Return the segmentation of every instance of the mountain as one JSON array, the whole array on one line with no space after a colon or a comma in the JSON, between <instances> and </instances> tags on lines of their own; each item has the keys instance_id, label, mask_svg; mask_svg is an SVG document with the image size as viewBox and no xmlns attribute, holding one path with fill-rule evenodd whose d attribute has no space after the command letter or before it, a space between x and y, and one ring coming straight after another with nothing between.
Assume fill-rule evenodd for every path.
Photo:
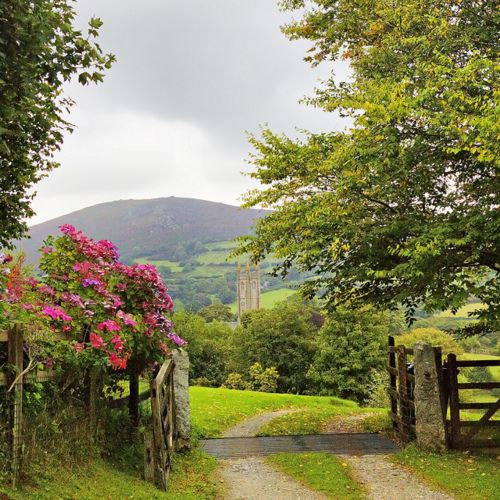
<instances>
[{"instance_id":1,"label":"mountain","mask_svg":"<svg viewBox=\"0 0 500 500\"><path fill-rule=\"evenodd\" d=\"M17 246L25 251L30 262L37 262L38 251L48 234L58 234L58 226L69 223L95 239L109 239L118 246L122 255L131 258L147 256L169 259L182 243L199 241L205 243L229 240L237 236L250 233L255 220L266 215L269 211L244 209L226 204L187 198L168 197L148 200L122 200L98 204L51 220L31 227L29 232L30 238L18 242Z\"/></svg>"}]
</instances>

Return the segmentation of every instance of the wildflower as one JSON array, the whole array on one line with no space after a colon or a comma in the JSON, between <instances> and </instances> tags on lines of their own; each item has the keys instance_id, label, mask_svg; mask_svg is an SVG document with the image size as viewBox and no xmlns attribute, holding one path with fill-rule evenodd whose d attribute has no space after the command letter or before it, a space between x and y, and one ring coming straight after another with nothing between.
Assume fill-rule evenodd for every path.
<instances>
[{"instance_id":1,"label":"wildflower","mask_svg":"<svg viewBox=\"0 0 500 500\"><path fill-rule=\"evenodd\" d=\"M187 344L187 342L186 341L176 334L172 332L172 333L167 334L167 336L169 339L170 340L178 346L183 346Z\"/></svg>"},{"instance_id":2,"label":"wildflower","mask_svg":"<svg viewBox=\"0 0 500 500\"><path fill-rule=\"evenodd\" d=\"M117 334L115 334L111 341L112 344L114 344L115 351L122 352L124 347L124 343L120 336Z\"/></svg>"},{"instance_id":3,"label":"wildflower","mask_svg":"<svg viewBox=\"0 0 500 500\"><path fill-rule=\"evenodd\" d=\"M85 348L85 344L82 342L76 342L73 347L77 353L81 353Z\"/></svg>"},{"instance_id":4,"label":"wildflower","mask_svg":"<svg viewBox=\"0 0 500 500\"><path fill-rule=\"evenodd\" d=\"M120 358L116 353L112 352L108 352L108 359L112 368L115 370L122 370L126 368L127 364L127 358Z\"/></svg>"},{"instance_id":5,"label":"wildflower","mask_svg":"<svg viewBox=\"0 0 500 500\"><path fill-rule=\"evenodd\" d=\"M98 330L101 331L105 330L109 332L116 331L120 331L121 329L120 325L116 322L113 320L108 320L103 322L102 322L97 325Z\"/></svg>"}]
</instances>

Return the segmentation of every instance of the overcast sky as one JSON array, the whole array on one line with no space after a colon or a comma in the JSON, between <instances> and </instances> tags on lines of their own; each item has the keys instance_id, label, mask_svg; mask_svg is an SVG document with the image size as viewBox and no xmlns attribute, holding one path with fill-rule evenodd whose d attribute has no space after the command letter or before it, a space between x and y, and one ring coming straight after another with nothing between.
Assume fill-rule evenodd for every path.
<instances>
[{"instance_id":1,"label":"overcast sky","mask_svg":"<svg viewBox=\"0 0 500 500\"><path fill-rule=\"evenodd\" d=\"M77 129L66 140L58 159L62 166L37 186L38 195L33 204L38 215L29 222L36 223L97 203L120 199L182 196L238 204L242 194L255 185L240 172L252 169L245 161L251 150L244 131L258 132L259 126L267 123L274 130L297 136L296 127L316 131L342 128L342 122L337 116L297 103L305 95L311 95L320 78L325 78L332 66L313 69L302 59L309 45L304 42L290 42L281 33L280 26L290 19L290 15L279 11L275 0L79 0L78 7L82 20L97 14L103 20L100 41L103 48L117 55L117 61L102 85L85 87L71 84L67 93L78 102L70 116ZM343 78L347 67L337 66L338 77Z\"/></svg>"}]
</instances>

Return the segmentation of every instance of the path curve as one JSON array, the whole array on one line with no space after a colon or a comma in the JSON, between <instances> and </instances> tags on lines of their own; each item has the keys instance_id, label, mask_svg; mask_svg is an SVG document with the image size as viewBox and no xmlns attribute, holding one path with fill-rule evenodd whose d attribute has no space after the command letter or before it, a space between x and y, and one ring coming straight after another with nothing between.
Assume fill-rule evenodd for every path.
<instances>
[{"instance_id":1,"label":"path curve","mask_svg":"<svg viewBox=\"0 0 500 500\"><path fill-rule=\"evenodd\" d=\"M226 438L239 437L254 437L262 427L274 419L281 416L298 411L297 409L290 408L292 409L284 409L260 414L245 420L242 422L230 428L223 433L222 437Z\"/></svg>"}]
</instances>

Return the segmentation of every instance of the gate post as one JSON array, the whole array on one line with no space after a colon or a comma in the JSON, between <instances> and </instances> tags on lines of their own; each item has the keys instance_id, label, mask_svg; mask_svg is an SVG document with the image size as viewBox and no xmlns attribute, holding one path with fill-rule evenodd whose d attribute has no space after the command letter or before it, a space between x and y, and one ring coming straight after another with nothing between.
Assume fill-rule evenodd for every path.
<instances>
[{"instance_id":1,"label":"gate post","mask_svg":"<svg viewBox=\"0 0 500 500\"><path fill-rule=\"evenodd\" d=\"M443 418L442 399L440 380L441 376L437 365L435 352L432 346L427 343L417 343L414 347L415 373L415 388L414 392L415 400L416 424L416 431L417 445L422 449L435 452L444 451L446 447L445 419Z\"/></svg>"},{"instance_id":2,"label":"gate post","mask_svg":"<svg viewBox=\"0 0 500 500\"><path fill-rule=\"evenodd\" d=\"M190 412L189 389L189 358L187 352L182 349L173 351L173 359L175 364L175 368L173 376L175 408L176 432L176 450L178 451L190 449Z\"/></svg>"}]
</instances>

